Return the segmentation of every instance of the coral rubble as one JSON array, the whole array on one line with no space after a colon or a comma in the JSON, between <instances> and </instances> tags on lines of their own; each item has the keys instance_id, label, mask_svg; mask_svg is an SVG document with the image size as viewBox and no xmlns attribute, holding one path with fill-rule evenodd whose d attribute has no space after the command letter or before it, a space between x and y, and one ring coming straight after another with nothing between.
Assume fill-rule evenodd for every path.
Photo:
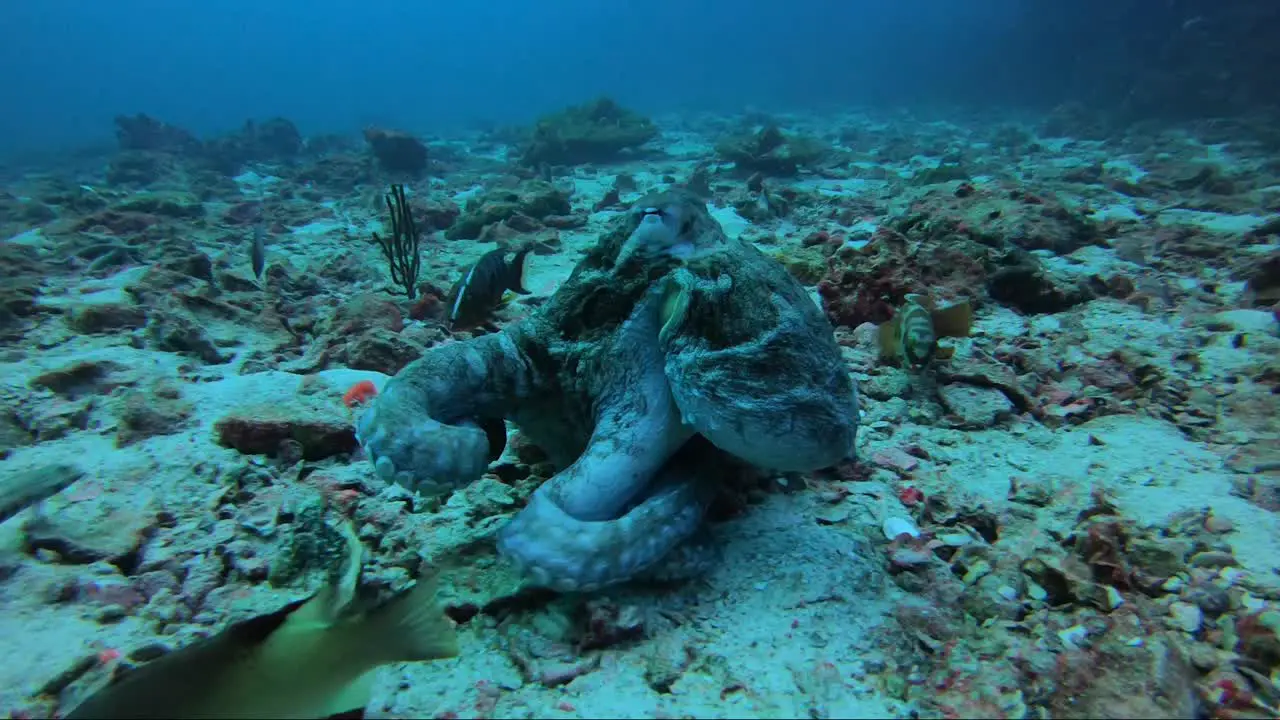
<instances>
[{"instance_id":1,"label":"coral rubble","mask_svg":"<svg viewBox=\"0 0 1280 720\"><path fill-rule=\"evenodd\" d=\"M1083 105L1063 105L1040 119L955 116L947 122L859 113L647 118L603 98L544 117L528 129L462 132L428 141L406 131L369 128L362 137L306 137L284 118L252 123L207 139L143 114L116 118L118 146L94 164L55 165L0 186L0 500L0 645L12 659L0 668L0 714L52 717L117 675L233 623L306 597L339 573L347 521L366 548L361 591L375 598L398 592L427 566L440 573L442 600L461 631L462 655L448 667L413 664L379 671L370 716L941 717L1275 717L1280 698L1280 278L1280 168L1254 122L1126 125ZM819 473L776 473L726 463L704 541L719 557L697 580L658 578L593 593L560 595L528 584L494 552L494 536L557 469L550 452L516 433L480 480L445 497L423 497L377 478L352 429L363 402L428 348L491 332L543 305L619 214L648 192L678 187L697 195L723 229L782 262L827 316L862 403L857 455ZM907 367L877 352L878 331L912 295L973 306L975 324L924 367ZM462 333L447 328L446 289L492 249L529 251L528 294L501 301L490 322ZM398 211L413 219L420 260L406 286L388 294L386 260L370 238L392 232L384 195L396 183ZM265 271L256 279L250 257L255 232L265 238Z\"/></svg>"}]
</instances>

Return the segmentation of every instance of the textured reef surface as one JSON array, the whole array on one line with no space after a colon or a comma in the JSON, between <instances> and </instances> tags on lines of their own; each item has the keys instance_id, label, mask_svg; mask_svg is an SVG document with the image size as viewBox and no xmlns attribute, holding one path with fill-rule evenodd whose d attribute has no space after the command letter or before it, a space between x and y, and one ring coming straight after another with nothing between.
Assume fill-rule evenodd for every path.
<instances>
[{"instance_id":1,"label":"textured reef surface","mask_svg":"<svg viewBox=\"0 0 1280 720\"><path fill-rule=\"evenodd\" d=\"M643 117L604 98L548 115L533 126L424 138L395 128L369 128L359 137L304 137L284 118L206 139L145 115L117 118L118 149L0 168L0 715L40 718L65 713L96 688L165 653L311 594L341 570L346 527L364 544L363 592L392 594L430 567L461 637L458 658L381 667L366 717L1275 717L1280 697L1280 143L1248 122L1112 127L1074 106L1035 121L861 113ZM919 304L973 308L967 335L941 338L923 365L881 350L881 331ZM497 300L474 328L448 322L477 262L493 249L524 256L523 293ZM403 184L405 225L388 188ZM396 248L421 260L395 265Z\"/></svg>"}]
</instances>

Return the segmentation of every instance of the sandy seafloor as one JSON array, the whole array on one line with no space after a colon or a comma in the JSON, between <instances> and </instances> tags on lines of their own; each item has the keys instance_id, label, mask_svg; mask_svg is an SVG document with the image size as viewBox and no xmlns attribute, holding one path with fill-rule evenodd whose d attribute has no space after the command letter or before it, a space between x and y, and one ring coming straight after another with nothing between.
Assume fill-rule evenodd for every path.
<instances>
[{"instance_id":1,"label":"sandy seafloor","mask_svg":"<svg viewBox=\"0 0 1280 720\"><path fill-rule=\"evenodd\" d=\"M248 453L218 444L220 420L269 417L340 434L352 417L339 398L355 381L388 376L343 365L402 352L378 333L395 333L423 346L445 337L433 320L380 321L391 304L376 247L358 238L381 222L377 182L346 196L307 191L284 170L258 162L212 189L172 181L147 190L108 187L98 166L81 161L8 173L7 208L43 201L54 216L30 221L12 213L2 235L48 272L0 345L0 480L11 483L69 464L83 474L66 489L0 524L0 711L16 718L65 710L124 663L315 590L316 567L280 569L297 556L307 508L322 496L330 519L350 512L369 548L365 579L381 585L405 581L408 556L446 567L443 597L460 623L462 652L456 659L382 667L368 717L729 717L1184 716L1226 707L1263 717L1280 692L1266 684L1280 662L1280 528L1277 311L1258 300L1267 261L1276 266L1280 165L1266 149L1178 128L1097 140L1029 134L1037 149L1006 151L994 142L1011 124L845 116L779 117L783 128L829 138L848 161L765 186L810 199L785 216L745 218L733 205L748 191L721 163L710 206L726 230L779 257L801 258L818 230L859 249L878 242L876 231L906 212L947 213L929 194L1014 187L1047 195L1104 229L1102 242L1032 252L1059 283L1108 287L1127 277L1132 293L1101 291L1057 311L1029 312L984 298L972 333L940 369L913 373L879 362L868 328L839 327L849 369L863 386L858 463L816 476L757 477L711 528L724 556L707 576L675 585L623 586L580 597L521 591L486 541L529 491L508 476L522 465L513 447L486 478L436 508L381 485L359 452L333 452L315 461ZM636 181L620 193L623 204L710 161L723 120L657 118L664 134L653 156L608 166L570 168L554 179L586 224L558 230L541 225L531 235L558 241L532 259L529 296L499 312L509 322L551 294L622 206L595 209L622 173ZM59 256L80 241L63 226L96 211L39 199L52 187L119 205L143 192L191 193L206 212L161 217L170 234L107 268ZM462 205L507 174L491 141L471 136L433 140L455 160L414 193ZM263 291L248 270L248 229L219 220L237 201L285 196L290 217L273 228ZM445 289L494 240L446 240L434 234L425 245L424 278ZM910 181L945 155L963 156L968 178L928 184ZM997 362L1027 383L974 380L967 361ZM330 346L328 361L285 351L291 334ZM1206 167L1233 184L1224 190L1177 183ZM393 349L360 354L350 347L368 334ZM181 269L192 256L208 257L210 273ZM894 155L874 150L893 142L914 149ZM926 533L916 543L895 535L905 527ZM801 278L814 292L825 268Z\"/></svg>"}]
</instances>

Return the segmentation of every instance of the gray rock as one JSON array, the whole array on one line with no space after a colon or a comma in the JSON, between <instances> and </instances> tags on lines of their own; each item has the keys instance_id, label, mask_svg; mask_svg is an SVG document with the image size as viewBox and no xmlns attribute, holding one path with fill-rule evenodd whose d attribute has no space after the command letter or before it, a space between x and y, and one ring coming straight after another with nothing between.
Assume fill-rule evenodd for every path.
<instances>
[{"instance_id":1,"label":"gray rock","mask_svg":"<svg viewBox=\"0 0 1280 720\"><path fill-rule=\"evenodd\" d=\"M961 427L972 428L985 428L990 427L1011 416L1014 409L1009 399L999 390L964 384L943 385L939 390L939 399L948 412L956 416Z\"/></svg>"},{"instance_id":2,"label":"gray rock","mask_svg":"<svg viewBox=\"0 0 1280 720\"><path fill-rule=\"evenodd\" d=\"M75 331L86 334L108 333L146 326L146 310L132 305L120 303L105 303L103 304L89 304L75 308L68 317L68 322Z\"/></svg>"},{"instance_id":3,"label":"gray rock","mask_svg":"<svg viewBox=\"0 0 1280 720\"><path fill-rule=\"evenodd\" d=\"M128 559L134 556L157 528L157 515L150 496L140 492L126 497L105 493L98 499L64 504L55 511L37 514L24 524L23 531L28 552L43 550L54 551L62 563L83 564L105 561L120 566L131 564Z\"/></svg>"},{"instance_id":4,"label":"gray rock","mask_svg":"<svg viewBox=\"0 0 1280 720\"><path fill-rule=\"evenodd\" d=\"M291 440L300 445L304 459L314 461L353 451L357 447L354 431L347 417L334 405L311 398L300 398L290 403L259 403L238 408L216 422L214 428L216 441L222 446L235 449L245 454L264 454L272 457L278 453L283 442Z\"/></svg>"},{"instance_id":5,"label":"gray rock","mask_svg":"<svg viewBox=\"0 0 1280 720\"><path fill-rule=\"evenodd\" d=\"M884 401L893 398L906 396L910 390L910 377L908 373L898 368L881 368L878 372L859 384L859 392L875 400Z\"/></svg>"}]
</instances>

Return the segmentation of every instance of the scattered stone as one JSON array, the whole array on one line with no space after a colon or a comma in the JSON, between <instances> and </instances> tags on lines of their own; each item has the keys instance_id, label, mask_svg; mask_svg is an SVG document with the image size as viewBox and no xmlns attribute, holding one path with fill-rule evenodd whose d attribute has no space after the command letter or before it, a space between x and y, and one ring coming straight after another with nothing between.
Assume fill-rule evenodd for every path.
<instances>
[{"instance_id":1,"label":"scattered stone","mask_svg":"<svg viewBox=\"0 0 1280 720\"><path fill-rule=\"evenodd\" d=\"M534 168L552 165L572 165L611 162L658 136L658 128L652 121L618 104L610 98L602 97L539 118L523 149L520 161L523 165Z\"/></svg>"},{"instance_id":2,"label":"scattered stone","mask_svg":"<svg viewBox=\"0 0 1280 720\"><path fill-rule=\"evenodd\" d=\"M130 567L136 560L137 552L157 528L158 517L147 495L140 492L129 497L113 496L105 493L94 500L64 503L56 512L39 513L23 525L24 540L29 553L42 550L53 551L64 563L83 564L105 561L120 567Z\"/></svg>"},{"instance_id":3,"label":"scattered stone","mask_svg":"<svg viewBox=\"0 0 1280 720\"><path fill-rule=\"evenodd\" d=\"M181 401L179 388L166 384L151 387L149 392L138 390L129 390L121 397L118 418L119 423L116 435L116 447L122 447L152 437L180 432L192 413L191 404Z\"/></svg>"},{"instance_id":4,"label":"scattered stone","mask_svg":"<svg viewBox=\"0 0 1280 720\"><path fill-rule=\"evenodd\" d=\"M1120 607L1125 602L1123 597L1115 587L1109 585L1104 588L1105 596L1104 610L1113 611Z\"/></svg>"},{"instance_id":5,"label":"scattered stone","mask_svg":"<svg viewBox=\"0 0 1280 720\"><path fill-rule=\"evenodd\" d=\"M1202 612L1198 606L1186 602L1176 601L1169 606L1169 619L1172 626L1190 634L1194 634L1200 630L1203 620Z\"/></svg>"},{"instance_id":6,"label":"scattered stone","mask_svg":"<svg viewBox=\"0 0 1280 720\"><path fill-rule=\"evenodd\" d=\"M74 309L68 317L68 323L72 329L84 334L114 333L122 330L140 328L145 326L147 319L145 310L136 306L119 303L85 305Z\"/></svg>"},{"instance_id":7,"label":"scattered stone","mask_svg":"<svg viewBox=\"0 0 1280 720\"><path fill-rule=\"evenodd\" d=\"M124 368L114 362L100 361L82 361L37 376L30 381L30 386L50 390L65 398L75 400L83 397L108 394L117 387L131 382L123 377Z\"/></svg>"},{"instance_id":8,"label":"scattered stone","mask_svg":"<svg viewBox=\"0 0 1280 720\"><path fill-rule=\"evenodd\" d=\"M889 561L892 568L908 570L926 566L933 562L934 556L929 550L906 545L891 549L889 553Z\"/></svg>"},{"instance_id":9,"label":"scattered stone","mask_svg":"<svg viewBox=\"0 0 1280 720\"><path fill-rule=\"evenodd\" d=\"M0 403L0 460L6 459L14 449L30 445L34 440L31 431L23 425L12 408L6 407L4 403Z\"/></svg>"},{"instance_id":10,"label":"scattered stone","mask_svg":"<svg viewBox=\"0 0 1280 720\"><path fill-rule=\"evenodd\" d=\"M1086 645L1089 633L1087 628L1078 624L1058 631L1057 635L1064 647L1070 650L1077 650L1082 649Z\"/></svg>"},{"instance_id":11,"label":"scattered stone","mask_svg":"<svg viewBox=\"0 0 1280 720\"><path fill-rule=\"evenodd\" d=\"M1230 552L1214 551L1205 551L1196 553L1189 558L1189 564L1194 567L1213 568L1223 568L1238 565L1238 563Z\"/></svg>"},{"instance_id":12,"label":"scattered stone","mask_svg":"<svg viewBox=\"0 0 1280 720\"><path fill-rule=\"evenodd\" d=\"M1179 538L1155 537L1140 537L1131 539L1128 548L1128 556L1136 566L1160 578L1172 578L1185 568L1186 558L1193 546L1189 541Z\"/></svg>"},{"instance_id":13,"label":"scattered stone","mask_svg":"<svg viewBox=\"0 0 1280 720\"><path fill-rule=\"evenodd\" d=\"M910 538L917 538L921 535L919 529L908 519L898 516L892 516L885 519L882 525L882 532L885 538L891 540L896 540L903 536Z\"/></svg>"},{"instance_id":14,"label":"scattered stone","mask_svg":"<svg viewBox=\"0 0 1280 720\"><path fill-rule=\"evenodd\" d=\"M1085 288L1058 277L1036 264L1029 261L1003 268L992 274L988 282L988 291L993 299L1023 312L1033 314L1062 312L1092 299L1091 293Z\"/></svg>"},{"instance_id":15,"label":"scattered stone","mask_svg":"<svg viewBox=\"0 0 1280 720\"><path fill-rule=\"evenodd\" d=\"M1229 611L1231 605L1231 601L1228 591L1210 583L1200 583L1188 591L1184 596L1185 600L1193 603L1206 615L1210 617L1217 617Z\"/></svg>"},{"instance_id":16,"label":"scattered stone","mask_svg":"<svg viewBox=\"0 0 1280 720\"><path fill-rule=\"evenodd\" d=\"M496 189L468 201L461 215L445 234L451 240L478 239L485 228L493 224L506 221L518 215L535 220L544 220L551 216L568 215L572 209L567 194L550 183L538 180L530 180L514 189Z\"/></svg>"},{"instance_id":17,"label":"scattered stone","mask_svg":"<svg viewBox=\"0 0 1280 720\"><path fill-rule=\"evenodd\" d=\"M133 194L126 200L115 207L118 212L137 213L179 219L196 219L204 216L205 210L203 205L195 195L176 192L145 192Z\"/></svg>"},{"instance_id":18,"label":"scattered stone","mask_svg":"<svg viewBox=\"0 0 1280 720\"><path fill-rule=\"evenodd\" d=\"M360 335L345 345L345 363L348 368L359 370L371 370L390 375L394 375L411 362L419 358L423 354L425 347L408 339L403 335L384 330L373 330Z\"/></svg>"},{"instance_id":19,"label":"scattered stone","mask_svg":"<svg viewBox=\"0 0 1280 720\"><path fill-rule=\"evenodd\" d=\"M944 407L956 417L957 423L960 427L971 429L981 429L991 427L1013 415L1014 407L1005 394L997 389L971 385L953 384L939 387L939 397Z\"/></svg>"},{"instance_id":20,"label":"scattered stone","mask_svg":"<svg viewBox=\"0 0 1280 720\"><path fill-rule=\"evenodd\" d=\"M405 174L411 177L416 177L426 170L428 159L428 151L426 145L416 137L406 132L371 127L364 130L364 136L380 166L388 172Z\"/></svg>"},{"instance_id":21,"label":"scattered stone","mask_svg":"<svg viewBox=\"0 0 1280 720\"><path fill-rule=\"evenodd\" d=\"M199 321L185 311L169 311L158 313L154 313L147 327L147 333L156 349L191 356L209 364L221 364L229 361L229 357L224 355Z\"/></svg>"},{"instance_id":22,"label":"scattered stone","mask_svg":"<svg viewBox=\"0 0 1280 720\"><path fill-rule=\"evenodd\" d=\"M819 509L815 515L815 519L819 524L826 525L835 525L843 523L849 519L851 515L851 509L844 505L837 505L835 506L827 506Z\"/></svg>"},{"instance_id":23,"label":"scattered stone","mask_svg":"<svg viewBox=\"0 0 1280 720\"><path fill-rule=\"evenodd\" d=\"M910 387L910 376L905 372L895 368L883 368L878 372L859 384L859 392L867 397L881 401L896 397L902 397L908 394Z\"/></svg>"},{"instance_id":24,"label":"scattered stone","mask_svg":"<svg viewBox=\"0 0 1280 720\"><path fill-rule=\"evenodd\" d=\"M353 427L348 417L333 405L312 398L300 397L289 403L265 403L241 407L216 422L214 428L217 442L222 446L232 448L246 454L263 454L274 457L280 450L282 441L292 440L301 447L303 459L312 461L352 452L357 446Z\"/></svg>"},{"instance_id":25,"label":"scattered stone","mask_svg":"<svg viewBox=\"0 0 1280 720\"><path fill-rule=\"evenodd\" d=\"M919 460L898 448L888 448L874 453L871 459L874 464L903 473L909 473L919 466Z\"/></svg>"},{"instance_id":26,"label":"scattered stone","mask_svg":"<svg viewBox=\"0 0 1280 720\"><path fill-rule=\"evenodd\" d=\"M1052 479L1041 476L1028 477L1024 476L1011 476L1009 482L1008 500L1014 502L1039 507L1043 507L1050 504L1056 492Z\"/></svg>"}]
</instances>

